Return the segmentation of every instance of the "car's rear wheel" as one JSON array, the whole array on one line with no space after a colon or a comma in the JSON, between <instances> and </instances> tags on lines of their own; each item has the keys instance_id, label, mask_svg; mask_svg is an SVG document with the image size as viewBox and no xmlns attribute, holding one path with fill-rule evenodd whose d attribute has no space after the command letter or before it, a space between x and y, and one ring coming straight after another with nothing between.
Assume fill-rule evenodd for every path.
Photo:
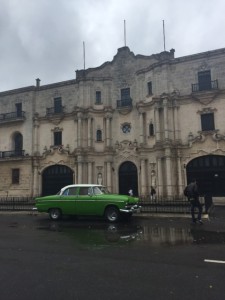
<instances>
[{"instance_id":1,"label":"car's rear wheel","mask_svg":"<svg viewBox=\"0 0 225 300\"><path fill-rule=\"evenodd\" d=\"M110 223L117 222L119 220L120 214L118 208L113 206L109 206L111 207L106 208L105 213L105 217L107 221L112 222Z\"/></svg>"},{"instance_id":2,"label":"car's rear wheel","mask_svg":"<svg viewBox=\"0 0 225 300\"><path fill-rule=\"evenodd\" d=\"M60 209L56 208L53 208L49 210L49 213L50 219L55 220L59 220L61 218L62 214Z\"/></svg>"}]
</instances>

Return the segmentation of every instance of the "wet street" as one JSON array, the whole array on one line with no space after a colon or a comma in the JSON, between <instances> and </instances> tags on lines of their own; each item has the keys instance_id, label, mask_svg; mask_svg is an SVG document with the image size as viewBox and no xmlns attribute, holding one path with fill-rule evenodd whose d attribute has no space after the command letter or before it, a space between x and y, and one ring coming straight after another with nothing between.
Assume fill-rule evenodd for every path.
<instances>
[{"instance_id":1,"label":"wet street","mask_svg":"<svg viewBox=\"0 0 225 300\"><path fill-rule=\"evenodd\" d=\"M209 220L204 220L204 225L192 225L189 218L159 218L135 216L128 222L123 222L116 224L110 224L98 219L85 219L65 218L59 222L50 221L46 214L13 213L0 213L0 259L1 263L0 276L1 298L9 300L20 299L97 299L184 299L224 299L225 289L225 209L217 207L212 212Z\"/></svg>"}]
</instances>

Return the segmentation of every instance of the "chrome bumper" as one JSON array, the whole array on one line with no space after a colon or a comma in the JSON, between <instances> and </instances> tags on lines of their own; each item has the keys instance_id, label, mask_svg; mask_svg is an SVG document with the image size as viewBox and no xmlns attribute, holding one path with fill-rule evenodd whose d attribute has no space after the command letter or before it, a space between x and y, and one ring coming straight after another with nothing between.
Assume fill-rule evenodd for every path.
<instances>
[{"instance_id":1,"label":"chrome bumper","mask_svg":"<svg viewBox=\"0 0 225 300\"><path fill-rule=\"evenodd\" d=\"M141 208L142 207L138 205L134 205L128 208L127 206L127 208L125 207L124 209L120 209L120 212L125 213L140 213Z\"/></svg>"}]
</instances>

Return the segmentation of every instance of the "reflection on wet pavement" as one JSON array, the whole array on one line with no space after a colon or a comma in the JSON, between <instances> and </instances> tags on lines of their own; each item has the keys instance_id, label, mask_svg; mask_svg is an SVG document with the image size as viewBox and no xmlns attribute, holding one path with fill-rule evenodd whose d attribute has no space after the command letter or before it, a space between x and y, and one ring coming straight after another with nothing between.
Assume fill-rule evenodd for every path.
<instances>
[{"instance_id":1,"label":"reflection on wet pavement","mask_svg":"<svg viewBox=\"0 0 225 300\"><path fill-rule=\"evenodd\" d=\"M41 230L45 230L62 234L70 238L74 242L80 246L87 248L96 249L112 246L127 246L132 244L143 243L147 244L149 246L175 246L191 244L225 244L225 232L210 231L202 226L184 226L175 223L176 227L169 223L167 226L160 224L154 224L147 222L140 222L140 224L136 224L131 222L114 224L109 224L102 222L81 222L77 221L71 222L54 222L50 221L43 224L39 224L38 229Z\"/></svg>"},{"instance_id":2,"label":"reflection on wet pavement","mask_svg":"<svg viewBox=\"0 0 225 300\"><path fill-rule=\"evenodd\" d=\"M82 245L86 248L101 248L114 245L121 246L128 244L132 242L141 238L142 232L142 228L136 225L134 226L129 226L129 224L121 226L117 224L93 223L94 224L86 223L76 223L69 224L61 222L50 222L48 226L41 226L37 228L40 230L46 230L59 232L71 238L75 242Z\"/></svg>"}]
</instances>

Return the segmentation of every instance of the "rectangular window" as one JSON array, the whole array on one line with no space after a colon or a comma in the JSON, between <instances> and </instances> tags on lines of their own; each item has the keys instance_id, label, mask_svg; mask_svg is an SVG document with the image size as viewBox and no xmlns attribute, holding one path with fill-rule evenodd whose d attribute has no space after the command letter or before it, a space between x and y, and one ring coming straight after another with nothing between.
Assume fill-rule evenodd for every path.
<instances>
[{"instance_id":1,"label":"rectangular window","mask_svg":"<svg viewBox=\"0 0 225 300\"><path fill-rule=\"evenodd\" d=\"M205 113L207 114L202 114L201 117L201 121L202 131L206 131L215 130L214 119L214 114L212 113Z\"/></svg>"},{"instance_id":2,"label":"rectangular window","mask_svg":"<svg viewBox=\"0 0 225 300\"><path fill-rule=\"evenodd\" d=\"M62 145L62 132L61 131L57 131L55 132L54 133L54 145L57 146Z\"/></svg>"},{"instance_id":3,"label":"rectangular window","mask_svg":"<svg viewBox=\"0 0 225 300\"><path fill-rule=\"evenodd\" d=\"M16 108L16 113L17 117L21 117L22 115L22 103L17 103L15 104Z\"/></svg>"},{"instance_id":4,"label":"rectangular window","mask_svg":"<svg viewBox=\"0 0 225 300\"><path fill-rule=\"evenodd\" d=\"M101 100L101 91L96 91L96 104L101 104L102 103Z\"/></svg>"},{"instance_id":5,"label":"rectangular window","mask_svg":"<svg viewBox=\"0 0 225 300\"><path fill-rule=\"evenodd\" d=\"M12 169L12 184L19 184L20 174L20 170L18 169Z\"/></svg>"},{"instance_id":6,"label":"rectangular window","mask_svg":"<svg viewBox=\"0 0 225 300\"><path fill-rule=\"evenodd\" d=\"M149 125L149 134L150 136L154 136L154 126L151 122Z\"/></svg>"},{"instance_id":7,"label":"rectangular window","mask_svg":"<svg viewBox=\"0 0 225 300\"><path fill-rule=\"evenodd\" d=\"M199 91L207 90L211 90L211 71L209 70L205 71L198 72L198 77Z\"/></svg>"},{"instance_id":8,"label":"rectangular window","mask_svg":"<svg viewBox=\"0 0 225 300\"><path fill-rule=\"evenodd\" d=\"M121 89L121 100L126 100L130 99L130 88L123 88L125 89Z\"/></svg>"},{"instance_id":9,"label":"rectangular window","mask_svg":"<svg viewBox=\"0 0 225 300\"><path fill-rule=\"evenodd\" d=\"M152 82L151 81L147 83L148 91L148 95L152 95Z\"/></svg>"},{"instance_id":10,"label":"rectangular window","mask_svg":"<svg viewBox=\"0 0 225 300\"><path fill-rule=\"evenodd\" d=\"M54 101L54 113L61 113L62 111L62 101L61 97L57 97L59 98L55 98Z\"/></svg>"}]
</instances>

